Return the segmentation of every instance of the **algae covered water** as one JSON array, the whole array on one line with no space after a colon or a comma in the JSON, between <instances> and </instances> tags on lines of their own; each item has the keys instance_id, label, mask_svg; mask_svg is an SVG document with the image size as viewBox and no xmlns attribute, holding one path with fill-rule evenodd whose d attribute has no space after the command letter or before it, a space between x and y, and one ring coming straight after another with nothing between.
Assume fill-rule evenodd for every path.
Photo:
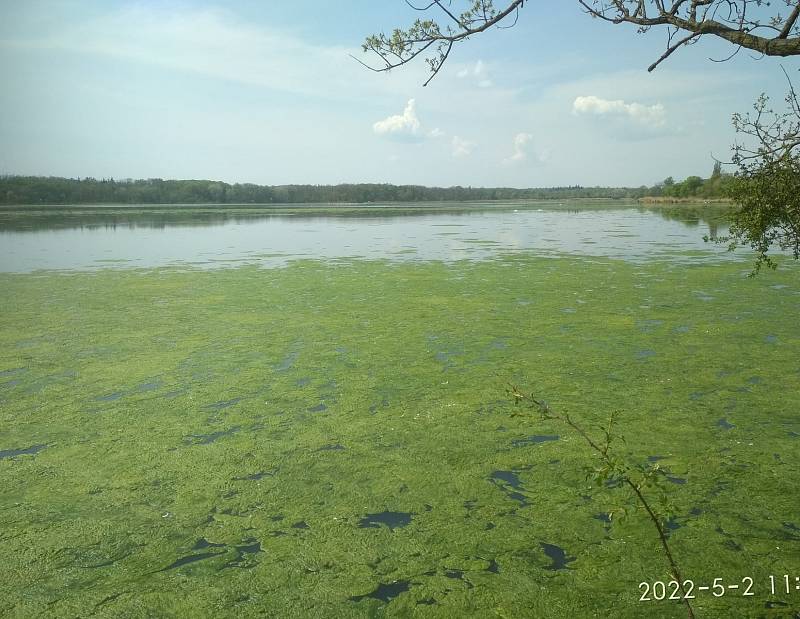
<instances>
[{"instance_id":1,"label":"algae covered water","mask_svg":"<svg viewBox=\"0 0 800 619\"><path fill-rule=\"evenodd\" d=\"M516 413L507 385L517 384L573 416L597 435L611 411L618 411L619 457L646 468L656 462L669 508L668 539L684 576L699 585L752 583L752 596L739 589L695 590L697 617L780 617L800 610L797 591L773 584L800 575L798 362L800 271L792 262L748 279L750 264L708 246L682 247L680 238L706 233L707 223L660 218L660 237L678 239L672 249L612 252L650 246L640 211L596 211L632 233L606 245L531 247L495 237L496 248L432 256L406 236L400 248L416 254L286 256L269 243L253 250L281 254L281 264L232 262L223 269L200 268L205 258L135 269L138 263L97 263L90 251L61 271L18 265L0 276L0 479L4 577L0 583L0 614L17 617L97 616L342 617L681 617L686 613L676 600L641 601L640 584L671 579L652 525L639 511L617 520L625 496L612 484L592 485L585 472L597 463L578 437L562 426ZM480 237L486 211L436 216L459 219L471 231L418 225L443 246ZM43 232L23 232L18 217L2 239L77 231L74 219ZM598 219L574 230L573 239L593 238ZM364 214L336 225L374 226ZM156 235L163 230L127 223L121 228ZM88 219L87 238L106 225ZM587 214L562 214L574 224Z\"/></svg>"}]
</instances>

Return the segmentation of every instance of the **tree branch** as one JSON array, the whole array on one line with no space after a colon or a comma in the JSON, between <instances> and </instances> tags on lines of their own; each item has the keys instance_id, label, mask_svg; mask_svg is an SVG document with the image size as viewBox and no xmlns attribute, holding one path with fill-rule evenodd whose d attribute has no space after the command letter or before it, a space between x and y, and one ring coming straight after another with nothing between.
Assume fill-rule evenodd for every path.
<instances>
[{"instance_id":1,"label":"tree branch","mask_svg":"<svg viewBox=\"0 0 800 619\"><path fill-rule=\"evenodd\" d=\"M577 0L590 16L615 24L627 23L636 25L641 33L654 27L665 26L672 30L665 52L647 68L651 72L679 48L693 43L707 35L728 41L738 49L745 48L770 56L800 56L800 33L797 28L800 17L800 0L785 3L794 7L789 16L783 17L774 8L770 17L763 0L620 0ZM426 0L427 4L417 6L410 0L404 0L413 10L420 13L445 15L448 23L442 27L435 19L418 19L406 30L396 29L389 35L382 33L368 37L362 47L364 51L376 54L383 66L375 67L359 60L362 65L380 73L411 62L426 50L430 55L427 59L432 77L438 74L456 44L493 27L510 28L516 24L525 0L505 0L503 9L495 9L494 0L462 0L468 9L460 14L452 8L454 1ZM673 43L672 37L680 33L685 36ZM754 14L751 7L761 7ZM506 19L510 25L499 26Z\"/></svg>"},{"instance_id":2,"label":"tree branch","mask_svg":"<svg viewBox=\"0 0 800 619\"><path fill-rule=\"evenodd\" d=\"M686 44L690 41L699 37L700 35L696 33L693 33L671 45L668 48L662 56L655 62L648 67L648 72L652 72L659 64L665 60L675 51L680 47Z\"/></svg>"}]
</instances>

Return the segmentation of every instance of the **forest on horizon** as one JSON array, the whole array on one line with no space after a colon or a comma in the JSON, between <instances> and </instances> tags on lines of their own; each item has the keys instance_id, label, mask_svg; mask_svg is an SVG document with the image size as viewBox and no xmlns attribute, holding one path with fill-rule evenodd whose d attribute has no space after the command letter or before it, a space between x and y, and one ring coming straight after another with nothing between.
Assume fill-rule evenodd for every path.
<instances>
[{"instance_id":1,"label":"forest on horizon","mask_svg":"<svg viewBox=\"0 0 800 619\"><path fill-rule=\"evenodd\" d=\"M0 177L0 205L115 204L266 204L473 201L533 199L567 199L584 198L607 199L636 199L649 196L659 197L713 199L725 197L731 176L722 173L716 164L712 175L707 180L695 175L677 183L670 177L650 187L584 187L579 185L560 187L522 188L498 187L493 188L456 186L448 187L429 187L418 185L400 185L372 183L327 185L260 185L248 183L228 183L210 180L112 179L45 177L8 175Z\"/></svg>"}]
</instances>

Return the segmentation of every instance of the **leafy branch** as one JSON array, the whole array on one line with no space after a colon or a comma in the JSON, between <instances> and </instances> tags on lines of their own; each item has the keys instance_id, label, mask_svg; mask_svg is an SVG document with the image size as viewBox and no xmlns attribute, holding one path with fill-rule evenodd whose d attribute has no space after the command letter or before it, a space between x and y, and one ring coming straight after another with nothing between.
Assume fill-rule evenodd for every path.
<instances>
[{"instance_id":1,"label":"leafy branch","mask_svg":"<svg viewBox=\"0 0 800 619\"><path fill-rule=\"evenodd\" d=\"M681 47L692 45L705 36L721 38L733 46L734 51L720 62L730 59L742 49L749 49L767 56L800 56L800 0L783 0L772 4L785 5L787 13L763 0L604 0L578 0L579 4L589 16L615 24L628 23L637 27L638 32L643 33L655 27L667 29L666 51L647 68L652 71ZM362 46L363 51L377 56L378 64L373 66L353 57L371 71L384 72L408 63L422 55L431 73L424 85L428 84L438 73L448 58L454 45L493 27L505 29L515 26L526 0L506 0L496 8L493 0L428 0L421 6L405 0L407 5L424 16L405 29L396 28L389 34L381 33L368 36ZM570 22L564 22L564 40L568 43L572 28ZM458 4L465 9L459 12Z\"/></svg>"},{"instance_id":2,"label":"leafy branch","mask_svg":"<svg viewBox=\"0 0 800 619\"><path fill-rule=\"evenodd\" d=\"M731 198L740 205L733 215L729 235L712 239L718 243L727 243L730 251L742 244L747 244L757 253L756 260L751 276L757 274L763 265L775 269L777 264L767 253L773 245L791 252L795 260L800 258L800 98L784 69L790 87L785 99L786 109L781 112L770 107L769 99L764 93L755 101L752 113L733 114L733 125L737 133L749 138L750 144L734 143L732 161L738 168L729 192Z\"/></svg>"},{"instance_id":3,"label":"leafy branch","mask_svg":"<svg viewBox=\"0 0 800 619\"><path fill-rule=\"evenodd\" d=\"M368 36L362 46L362 51L374 53L380 59L380 64L376 67L369 65L354 57L362 65L375 72L384 72L408 63L426 53L425 60L432 75L422 84L426 87L437 74L449 56L454 45L488 29L513 15L514 21L508 28L516 23L519 9L523 7L525 0L515 0L499 11L495 8L492 0L472 0L467 9L461 13L451 10L452 0L434 0L424 6L417 6L406 0L407 4L416 11L421 12L436 11L445 21L441 24L433 18L418 19L407 29L395 28L390 35L381 33Z\"/></svg>"},{"instance_id":4,"label":"leafy branch","mask_svg":"<svg viewBox=\"0 0 800 619\"><path fill-rule=\"evenodd\" d=\"M538 412L542 420L559 422L567 426L579 436L599 458L600 466L591 470L591 476L596 485L616 485L629 488L634 495L637 507L642 507L656 530L660 543L668 562L672 576L679 585L689 619L694 619L694 612L687 596L682 576L668 542L665 524L668 518L658 513L649 499L645 496L645 492L659 486L662 472L657 463L644 469L628 465L624 460L613 454L612 447L613 443L619 440L624 442L624 437L614 434L614 427L616 412L610 414L606 425L599 428L602 435L602 440L595 439L577 422L568 413L553 411L545 400L535 398L534 394L526 394L514 385L510 385L508 391L516 406L525 403ZM672 511L666 492L660 487L662 503L667 507L667 512ZM522 415L517 411L513 416Z\"/></svg>"}]
</instances>

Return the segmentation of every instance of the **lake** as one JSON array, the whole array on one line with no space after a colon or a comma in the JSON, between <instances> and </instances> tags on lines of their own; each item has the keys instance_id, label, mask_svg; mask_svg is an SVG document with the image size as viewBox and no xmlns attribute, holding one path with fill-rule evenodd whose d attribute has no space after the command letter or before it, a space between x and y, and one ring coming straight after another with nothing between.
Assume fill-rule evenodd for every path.
<instances>
[{"instance_id":1,"label":"lake","mask_svg":"<svg viewBox=\"0 0 800 619\"><path fill-rule=\"evenodd\" d=\"M0 211L0 507L5 572L0 587L0 615L24 617L574 617L667 618L687 616L679 601L662 599L672 577L655 528L622 476L641 484L685 579L693 581L696 617L780 617L797 608L797 592L784 587L784 577L800 575L800 442L800 331L800 267L790 259L752 279L752 254L702 242L703 235L726 227L709 209L639 209L634 205L538 204L272 208L94 208ZM531 394L582 428L615 458L609 471L574 427L515 400L514 393ZM718 598L711 589L716 578L729 588Z\"/></svg>"},{"instance_id":2,"label":"lake","mask_svg":"<svg viewBox=\"0 0 800 619\"><path fill-rule=\"evenodd\" d=\"M691 259L730 259L724 248L703 242L703 234L726 232L718 209L702 212L685 208L637 208L636 203L596 203L578 201L555 204L551 202L533 203L401 205L346 207L199 208L110 207L54 208L36 212L0 210L0 271L27 272L39 269L96 269L112 265L116 267L149 267L180 265L206 268L247 264L276 267L298 258L325 259L359 258L399 260L438 260L485 259L513 252L532 252L540 256L567 253L637 260L660 259L687 260L687 251L692 252Z\"/></svg>"}]
</instances>

